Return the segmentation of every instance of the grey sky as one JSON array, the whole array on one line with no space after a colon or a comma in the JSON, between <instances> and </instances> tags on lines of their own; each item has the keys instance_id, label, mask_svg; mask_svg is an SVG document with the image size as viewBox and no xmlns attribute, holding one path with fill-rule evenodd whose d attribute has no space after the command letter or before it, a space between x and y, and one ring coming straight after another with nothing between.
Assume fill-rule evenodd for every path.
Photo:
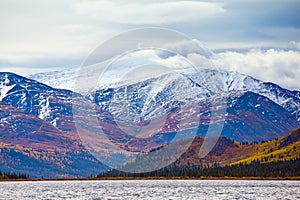
<instances>
[{"instance_id":1,"label":"grey sky","mask_svg":"<svg viewBox=\"0 0 300 200\"><path fill-rule=\"evenodd\" d=\"M200 41L216 53L219 57L217 63L227 69L243 72L266 81L272 81L293 89L300 89L300 85L296 75L300 73L299 51L300 47L300 0L268 0L262 1L258 0L194 1L137 1L94 1L68 0L62 1L56 0L48 1L30 0L26 1L10 0L0 0L0 71L12 71L24 75L44 71L49 71L63 67L80 66L89 53L103 42L122 32L137 28L153 26L174 29Z\"/></svg>"}]
</instances>

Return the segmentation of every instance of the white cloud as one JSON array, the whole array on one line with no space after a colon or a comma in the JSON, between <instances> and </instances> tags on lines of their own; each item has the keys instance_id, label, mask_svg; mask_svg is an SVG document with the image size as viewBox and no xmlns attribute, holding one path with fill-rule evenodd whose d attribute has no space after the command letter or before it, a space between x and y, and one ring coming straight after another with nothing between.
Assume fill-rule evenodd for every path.
<instances>
[{"instance_id":1,"label":"white cloud","mask_svg":"<svg viewBox=\"0 0 300 200\"><path fill-rule=\"evenodd\" d=\"M116 23L136 25L157 25L189 21L198 20L196 21L208 19L217 15L221 14L225 11L220 4L208 2L190 1L180 1L150 2L128 2L130 3L108 1L82 1L74 6L75 10L80 14L89 16L95 19L102 21L106 21Z\"/></svg>"},{"instance_id":2,"label":"white cloud","mask_svg":"<svg viewBox=\"0 0 300 200\"><path fill-rule=\"evenodd\" d=\"M0 72L10 72L21 75L21 76L25 76L36 73L46 72L50 72L58 70L61 70L61 67L51 68L30 68L22 66L16 66L12 67L0 67Z\"/></svg>"},{"instance_id":3,"label":"white cloud","mask_svg":"<svg viewBox=\"0 0 300 200\"><path fill-rule=\"evenodd\" d=\"M203 44L208 47L214 51L221 51L230 50L235 51L235 50L263 49L268 49L276 47L276 48L281 49L293 49L296 47L295 46L292 42L282 41L277 41L275 46L275 43L271 41L245 41L243 42L224 40L222 41L216 41L212 42L208 41L204 41Z\"/></svg>"},{"instance_id":4,"label":"white cloud","mask_svg":"<svg viewBox=\"0 0 300 200\"><path fill-rule=\"evenodd\" d=\"M83 1L69 0L69 4L55 0L53 4L36 2L35 0L30 0L24 3L13 0L0 3L0 9L1 15L0 26L1 30L0 35L0 68L7 66L24 66L36 68L38 65L51 67L55 67L65 65L69 66L74 64L79 65L88 55L91 51L103 42L117 34L126 30L120 23L133 24L160 24L189 21L197 19L206 19L223 12L219 4L203 2L185 1L144 3L132 1L128 3L113 1ZM73 61L69 65L67 61Z\"/></svg>"},{"instance_id":5,"label":"white cloud","mask_svg":"<svg viewBox=\"0 0 300 200\"><path fill-rule=\"evenodd\" d=\"M290 42L296 49L300 50L300 41L292 41Z\"/></svg>"},{"instance_id":6,"label":"white cloud","mask_svg":"<svg viewBox=\"0 0 300 200\"><path fill-rule=\"evenodd\" d=\"M12 0L10 1L2 1L0 4L0 11L1 15L0 24L0 66L1 70L6 70L12 67L23 66L23 67L32 68L32 73L35 73L38 67L51 67L79 65L86 58L90 51L107 39L123 30L114 26L103 24L100 25L84 18L73 10L70 5L74 5L78 1L68 0L68 3L55 0L51 2L41 2L34 0L30 0L26 2Z\"/></svg>"},{"instance_id":7,"label":"white cloud","mask_svg":"<svg viewBox=\"0 0 300 200\"><path fill-rule=\"evenodd\" d=\"M300 89L299 75L300 75L300 51L287 50L289 51L270 49L265 51L257 49L253 49L249 51L244 53L229 51L217 54L214 63L221 68L226 70L235 71L250 75L260 80L273 82L290 89Z\"/></svg>"},{"instance_id":8,"label":"white cloud","mask_svg":"<svg viewBox=\"0 0 300 200\"><path fill-rule=\"evenodd\" d=\"M273 6L266 10L259 1L248 1L241 3L234 1L194 1L190 0L168 1L162 1L130 0L125 2L120 0L110 1L106 0L96 1L88 0L44 1L30 0L26 1L10 0L2 0L0 4L0 71L12 71L22 74L36 73L42 71L52 70L57 67L79 66L92 50L108 39L124 31L151 25L174 29L183 32L189 36L199 39L209 48L220 51L231 50L218 54L216 61L219 65L229 70L236 70L253 76L261 80L274 82L289 88L300 88L297 78L299 71L299 52L300 48L299 35L299 14L298 9L299 1L271 1L265 4L272 3ZM165 48L179 51L195 63L204 63L203 58L189 45L183 47L177 44L173 44ZM243 53L234 52L252 48L271 49L267 51L254 50ZM293 49L293 51L276 50L276 48L285 49Z\"/></svg>"},{"instance_id":9,"label":"white cloud","mask_svg":"<svg viewBox=\"0 0 300 200\"><path fill-rule=\"evenodd\" d=\"M52 22L48 22L44 16L39 19L33 19L29 18L19 21L21 17L11 19L9 24L0 22L1 31L0 36L0 59L5 59L17 64L23 61L28 62L31 56L31 60L42 57L46 57L54 59L61 58L75 58L81 55L82 56L86 55L97 45L102 42L113 34L117 34L121 31L112 27L106 28L105 26L99 27L92 25L83 25L76 22L69 22L62 20L60 23L56 24Z\"/></svg>"}]
</instances>

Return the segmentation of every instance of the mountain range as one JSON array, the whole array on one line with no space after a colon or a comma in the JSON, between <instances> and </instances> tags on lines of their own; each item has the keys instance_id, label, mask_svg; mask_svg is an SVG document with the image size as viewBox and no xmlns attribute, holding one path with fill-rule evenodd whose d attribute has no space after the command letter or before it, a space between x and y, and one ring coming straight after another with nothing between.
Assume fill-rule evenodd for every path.
<instances>
[{"instance_id":1,"label":"mountain range","mask_svg":"<svg viewBox=\"0 0 300 200\"><path fill-rule=\"evenodd\" d=\"M188 131L195 132L198 138L205 136L209 127L221 126L223 130L220 134L224 141L253 142L259 142L277 138L300 126L300 92L285 89L273 83L266 83L236 72L204 69L199 73L186 73L182 74L166 73L135 82L108 86L98 86L92 90L83 92L73 91L76 80L76 70L70 70L30 75L26 78L9 72L0 73L0 160L1 166L0 171L16 171L28 174L33 177L43 176L48 177L81 176L85 177L109 168L94 157L93 151L102 155L109 149L113 149L112 155L121 160L128 155L121 154L124 150L137 153L150 151L171 142L177 133ZM107 137L98 139L93 137L99 132L99 126ZM182 141L193 136L186 135L177 139ZM122 150L110 148L111 143L118 147ZM93 119L97 119L97 123L93 123ZM211 77L217 77L217 82Z\"/></svg>"}]
</instances>

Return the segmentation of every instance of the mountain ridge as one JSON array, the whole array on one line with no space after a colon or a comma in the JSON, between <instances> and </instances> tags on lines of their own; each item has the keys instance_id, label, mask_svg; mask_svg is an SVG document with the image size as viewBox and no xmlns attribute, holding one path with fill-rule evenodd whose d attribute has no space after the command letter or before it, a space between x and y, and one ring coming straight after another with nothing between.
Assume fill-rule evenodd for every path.
<instances>
[{"instance_id":1,"label":"mountain ridge","mask_svg":"<svg viewBox=\"0 0 300 200\"><path fill-rule=\"evenodd\" d=\"M229 72L221 70L203 69L205 70L201 70L202 76L205 80L210 80L210 77L217 77L217 80L221 82L220 84L220 88L223 87L223 92L237 91L251 91L266 97L272 100L276 103L282 106L294 115L299 122L300 120L300 91L291 91L284 88L280 86L270 82L263 82L248 75L243 74L236 72ZM49 72L43 73L34 74L27 76L32 79L44 82L44 83L52 85L58 88L64 88L64 83L68 81L67 89L75 89L68 86L75 84L77 76L75 72L80 70L77 68L72 70L67 73L68 70L57 71L50 73ZM190 78L191 77L195 80L200 80L199 77L194 77L198 75L191 74ZM202 83L198 81L199 86L204 84L200 84ZM57 80L54 84L52 80ZM72 78L69 76L73 76L73 80L69 78ZM58 75L62 73L61 77ZM209 85L216 85L213 83Z\"/></svg>"},{"instance_id":2,"label":"mountain ridge","mask_svg":"<svg viewBox=\"0 0 300 200\"><path fill-rule=\"evenodd\" d=\"M243 142L247 141L266 140L281 136L290 130L299 126L296 116L293 112L297 112L297 106L288 108L278 104L274 101L262 95L246 90L240 90L223 93L206 98L203 96L187 108L191 108L196 105L196 109L184 109L180 115L180 109L185 103L176 89L171 87L178 82L171 79L164 84L161 93L156 93L156 97L164 100L157 103L151 99L154 113L158 103L166 103L170 116L165 123L163 129L155 133L146 139L133 137L127 134L125 130L120 129L111 112L104 107L98 106L95 113L88 109L95 107L92 98L63 89L57 89L12 73L0 73L0 80L1 112L0 131L3 148L2 167L6 167L4 171L8 169L22 170L22 166L15 163L29 161L31 165L37 164L37 168L46 173L47 169L50 176L86 176L86 171L79 169L83 167L88 167L94 171L106 168L90 154L82 142L76 128L75 123L82 125L84 132L88 135L99 128L90 126L91 117L97 117L100 126L114 141L121 148L132 151L150 150L171 141L177 131L172 129L179 123L175 120L177 116L192 116L198 121L199 126L187 123L183 129L195 128L200 136L207 131L207 127L220 123L220 117L211 115L211 110L226 114L224 132L223 136L227 136L232 139L236 138ZM138 114L143 108L147 99L143 97L135 98L134 91L139 91L140 86L147 88L146 81L132 86L132 93L126 93L127 96L133 95L131 99L133 107ZM58 158L66 161L62 164L57 160L38 162L36 158L24 153L29 149L33 152L37 151L39 156L45 157L46 160L52 158L51 147L57 146ZM32 126L40 124L44 124L47 129L53 130L55 140L49 139L44 129L35 142L30 141L30 134L35 137ZM272 87L275 94L283 94L279 98L288 99L291 95L297 100L298 93L279 88L274 83ZM115 91L115 87L106 92L99 90L99 95L103 95L107 100L99 99L100 105L108 101L107 105L111 105L111 93ZM87 109L79 117L80 121L74 121L73 114L73 107L74 103L80 109ZM200 87L196 84L188 81L189 76L180 76L180 80L190 89ZM177 94L180 96L173 99L168 96L162 97L172 91ZM185 95L183 99L192 99L199 94L191 92L191 96ZM20 123L8 119L13 116L22 119ZM51 143L47 149L43 142L43 138ZM4 155L14 160L12 163L8 164ZM97 138L88 138L90 142L98 142ZM149 94L149 90L146 89L139 95ZM32 171L32 165L25 169ZM139 119L141 124L148 121ZM78 167L75 162L83 163ZM17 155L17 159L13 159L12 155ZM29 125L24 126L22 120ZM21 141L20 136L25 137ZM14 129L15 125L19 129ZM101 143L106 144L106 140ZM46 165L49 167L41 167ZM148 85L151 85L151 80Z\"/></svg>"}]
</instances>

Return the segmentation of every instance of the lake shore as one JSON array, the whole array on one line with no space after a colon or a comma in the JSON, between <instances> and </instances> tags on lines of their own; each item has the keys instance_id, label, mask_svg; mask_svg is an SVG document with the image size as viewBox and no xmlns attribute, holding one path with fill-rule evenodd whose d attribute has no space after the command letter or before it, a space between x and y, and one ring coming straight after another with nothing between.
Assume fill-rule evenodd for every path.
<instances>
[{"instance_id":1,"label":"lake shore","mask_svg":"<svg viewBox=\"0 0 300 200\"><path fill-rule=\"evenodd\" d=\"M274 181L279 180L277 181L284 180L292 180L299 181L300 177L105 177L103 178L38 178L18 179L4 179L0 180L0 182L5 182L26 181L92 181L111 180L276 180Z\"/></svg>"}]
</instances>

